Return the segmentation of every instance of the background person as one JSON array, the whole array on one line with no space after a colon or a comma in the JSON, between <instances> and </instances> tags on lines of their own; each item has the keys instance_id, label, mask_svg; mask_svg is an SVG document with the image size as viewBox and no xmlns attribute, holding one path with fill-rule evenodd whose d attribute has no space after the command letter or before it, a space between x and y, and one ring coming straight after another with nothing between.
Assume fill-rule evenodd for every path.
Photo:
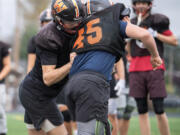
<instances>
[{"instance_id":1,"label":"background person","mask_svg":"<svg viewBox=\"0 0 180 135\"><path fill-rule=\"evenodd\" d=\"M130 83L130 95L134 97L136 101L139 115L140 129L142 135L150 135L150 125L148 115L148 105L147 101L148 93L153 103L153 107L157 118L158 126L161 135L170 135L169 125L168 124L168 120L165 112L164 111L164 98L167 96L165 87L164 76L165 67L164 63L154 71L149 61L151 59L150 54L145 46L146 45L138 40L133 39L128 43L127 48L132 57L129 71L130 73L129 77ZM132 0L132 4L136 17L131 20L132 23L138 25L143 28L148 30L150 34L154 37L160 56L163 60L164 50L164 46L163 48L164 43L169 44L175 46L178 44L176 38L173 34L169 28L169 19L165 15L159 14L151 14L152 4L153 0Z\"/></svg>"},{"instance_id":2,"label":"background person","mask_svg":"<svg viewBox=\"0 0 180 135\"><path fill-rule=\"evenodd\" d=\"M7 130L6 114L5 110L6 98L6 94L5 79L9 72L10 72L11 68L10 50L10 46L7 44L1 41L0 42L0 135L6 135L7 133L8 128Z\"/></svg>"}]
</instances>

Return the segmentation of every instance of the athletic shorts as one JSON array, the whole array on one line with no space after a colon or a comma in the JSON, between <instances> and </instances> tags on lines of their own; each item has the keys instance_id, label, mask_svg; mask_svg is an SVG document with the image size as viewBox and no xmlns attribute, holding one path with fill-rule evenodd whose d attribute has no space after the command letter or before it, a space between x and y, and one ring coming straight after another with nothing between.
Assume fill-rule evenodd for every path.
<instances>
[{"instance_id":1,"label":"athletic shorts","mask_svg":"<svg viewBox=\"0 0 180 135\"><path fill-rule=\"evenodd\" d=\"M117 105L118 101L117 100L119 99L115 98L110 98L108 104L108 114L112 115L116 115L117 113Z\"/></svg>"},{"instance_id":2,"label":"athletic shorts","mask_svg":"<svg viewBox=\"0 0 180 135\"><path fill-rule=\"evenodd\" d=\"M117 101L116 105L117 103L117 108L127 108L125 107L129 106L135 107L136 106L136 102L135 102L134 98L126 94L124 94L120 95L117 99Z\"/></svg>"},{"instance_id":3,"label":"athletic shorts","mask_svg":"<svg viewBox=\"0 0 180 135\"><path fill-rule=\"evenodd\" d=\"M142 98L147 97L147 96L149 92L150 98L163 98L167 96L165 85L164 76L164 71L162 70L155 70L155 71L137 72L132 72L129 74L130 92L130 96L137 98Z\"/></svg>"},{"instance_id":4,"label":"athletic shorts","mask_svg":"<svg viewBox=\"0 0 180 135\"><path fill-rule=\"evenodd\" d=\"M62 124L63 122L63 118L62 114L59 110L55 101L55 99L48 97L39 92L36 92L39 90L35 89L34 88L32 84L32 87L26 86L26 81L30 82L34 83L33 82L32 78L28 77L21 83L19 90L19 97L21 102L25 109L25 114L24 119L25 123L29 124L33 124L36 130L40 130L41 129L41 125L46 119L50 121L54 126L58 126Z\"/></svg>"},{"instance_id":5,"label":"athletic shorts","mask_svg":"<svg viewBox=\"0 0 180 135\"><path fill-rule=\"evenodd\" d=\"M75 120L81 122L86 122L93 119L106 119L107 121L108 111L108 101L110 94L110 86L108 82L106 80L104 76L96 72L90 71L82 71L72 76L68 82L65 87L66 101L66 105L67 103L68 107L72 113Z\"/></svg>"}]
</instances>

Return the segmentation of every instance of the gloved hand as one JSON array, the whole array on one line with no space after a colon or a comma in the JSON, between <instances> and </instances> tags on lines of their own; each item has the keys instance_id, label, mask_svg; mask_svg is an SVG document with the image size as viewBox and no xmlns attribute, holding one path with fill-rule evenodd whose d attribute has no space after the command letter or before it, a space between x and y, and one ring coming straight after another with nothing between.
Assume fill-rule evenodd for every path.
<instances>
[{"instance_id":1,"label":"gloved hand","mask_svg":"<svg viewBox=\"0 0 180 135\"><path fill-rule=\"evenodd\" d=\"M148 29L149 32L154 38L157 37L157 31L152 29L151 27L149 28Z\"/></svg>"},{"instance_id":2,"label":"gloved hand","mask_svg":"<svg viewBox=\"0 0 180 135\"><path fill-rule=\"evenodd\" d=\"M117 90L116 94L117 96L121 95L122 91L125 87L125 80L120 79L117 83L114 89L116 92Z\"/></svg>"}]
</instances>

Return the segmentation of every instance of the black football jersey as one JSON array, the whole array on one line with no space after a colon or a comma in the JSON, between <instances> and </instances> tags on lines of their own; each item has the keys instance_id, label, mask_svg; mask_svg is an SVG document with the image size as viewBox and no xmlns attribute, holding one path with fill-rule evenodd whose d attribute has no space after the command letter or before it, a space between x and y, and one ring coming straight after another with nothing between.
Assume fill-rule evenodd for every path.
<instances>
[{"instance_id":1,"label":"black football jersey","mask_svg":"<svg viewBox=\"0 0 180 135\"><path fill-rule=\"evenodd\" d=\"M9 45L5 43L0 41L0 73L2 71L3 67L3 58L9 55L9 53L10 45ZM0 83L3 83L4 82L4 78L3 80L0 80Z\"/></svg>"},{"instance_id":2,"label":"black football jersey","mask_svg":"<svg viewBox=\"0 0 180 135\"><path fill-rule=\"evenodd\" d=\"M120 58L122 55L124 51L125 42L124 41L120 34L120 27L119 22L121 14L121 13L125 8L123 4L116 4L112 6L101 11L97 12L89 17L82 23L77 36L75 39L74 45L73 46L73 50L78 53L81 53L92 50L101 50L109 52Z\"/></svg>"},{"instance_id":3,"label":"black football jersey","mask_svg":"<svg viewBox=\"0 0 180 135\"><path fill-rule=\"evenodd\" d=\"M142 27L146 29L151 28L159 32L159 33L163 33L164 31L169 30L169 18L161 14L151 14L153 15L149 15L146 19L141 22L140 27ZM132 40L131 41L131 54L133 57L138 56L148 56L150 55L149 51L145 48L142 48L138 46L136 40L134 39ZM163 43L164 42L162 42L156 38L155 39L157 45L158 51L161 57L162 59L163 57L164 50ZM137 17L136 17L131 20L131 21L133 24L137 24Z\"/></svg>"},{"instance_id":4,"label":"black football jersey","mask_svg":"<svg viewBox=\"0 0 180 135\"><path fill-rule=\"evenodd\" d=\"M65 84L68 78L68 76L59 82L49 87L44 84L43 80L42 69L42 65L56 65L56 68L58 68L64 65L69 62L69 54L71 50L71 48L69 44L70 40L70 37L66 36L64 33L57 29L56 24L53 22L51 22L41 29L39 33L37 34L35 38L36 48L36 58L35 65L29 75L30 76L36 80L36 84L28 83L27 81L27 85L37 85L37 89L41 91L45 94L49 96L55 96L59 93L59 89Z\"/></svg>"}]
</instances>

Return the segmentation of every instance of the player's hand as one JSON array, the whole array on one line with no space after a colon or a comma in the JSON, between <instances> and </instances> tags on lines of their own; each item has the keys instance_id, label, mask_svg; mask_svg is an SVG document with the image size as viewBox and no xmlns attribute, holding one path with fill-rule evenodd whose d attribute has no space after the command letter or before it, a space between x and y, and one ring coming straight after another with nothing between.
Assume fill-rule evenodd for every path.
<instances>
[{"instance_id":1,"label":"player's hand","mask_svg":"<svg viewBox=\"0 0 180 135\"><path fill-rule=\"evenodd\" d=\"M70 63L72 64L74 60L74 58L78 55L74 52L70 53Z\"/></svg>"},{"instance_id":2,"label":"player's hand","mask_svg":"<svg viewBox=\"0 0 180 135\"><path fill-rule=\"evenodd\" d=\"M120 79L117 83L114 89L116 92L117 90L116 94L117 96L121 95L122 92L125 87L125 80Z\"/></svg>"},{"instance_id":3,"label":"player's hand","mask_svg":"<svg viewBox=\"0 0 180 135\"><path fill-rule=\"evenodd\" d=\"M151 28L148 28L149 33L155 38L156 36L157 38L157 31L156 31L150 27Z\"/></svg>"},{"instance_id":4,"label":"player's hand","mask_svg":"<svg viewBox=\"0 0 180 135\"><path fill-rule=\"evenodd\" d=\"M154 70L158 69L156 68L162 65L162 58L161 60L160 56L155 57L151 56L151 63Z\"/></svg>"},{"instance_id":5,"label":"player's hand","mask_svg":"<svg viewBox=\"0 0 180 135\"><path fill-rule=\"evenodd\" d=\"M126 17L123 17L123 21L129 23L130 23L130 18L128 16L124 16Z\"/></svg>"}]
</instances>

